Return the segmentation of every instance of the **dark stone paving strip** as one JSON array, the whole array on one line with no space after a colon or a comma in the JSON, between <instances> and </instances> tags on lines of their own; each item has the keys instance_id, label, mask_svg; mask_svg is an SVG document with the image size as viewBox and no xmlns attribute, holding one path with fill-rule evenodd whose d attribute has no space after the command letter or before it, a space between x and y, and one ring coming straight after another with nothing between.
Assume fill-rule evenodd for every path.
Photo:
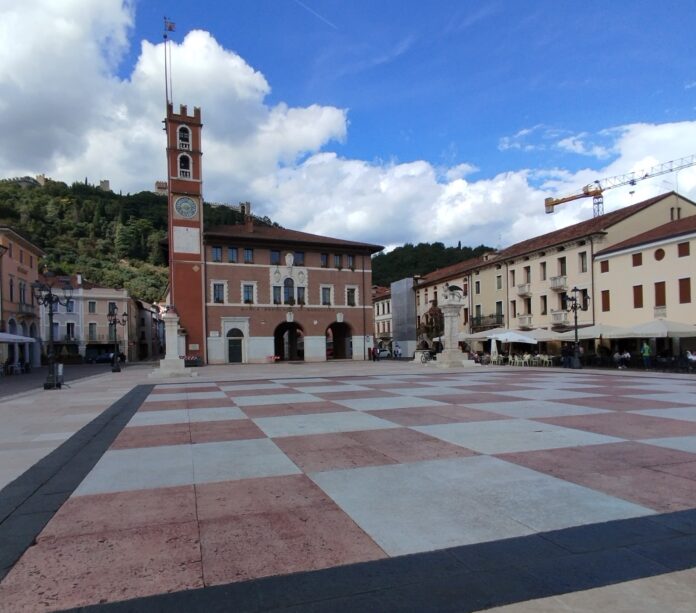
<instances>
[{"instance_id":1,"label":"dark stone paving strip","mask_svg":"<svg viewBox=\"0 0 696 613\"><path fill-rule=\"evenodd\" d=\"M315 571L273 577L82 608L73 610L96 613L153 612L181 613L193 611L219 612L310 611L333 613L363 611L472 612L488 608L640 579L696 566L696 508L685 511L577 527L533 535Z\"/></svg>"},{"instance_id":2,"label":"dark stone paving strip","mask_svg":"<svg viewBox=\"0 0 696 613\"><path fill-rule=\"evenodd\" d=\"M36 537L47 523L99 460L151 391L153 385L140 385L129 392L40 461L0 491L0 580L2 580L26 549L33 544Z\"/></svg>"}]
</instances>

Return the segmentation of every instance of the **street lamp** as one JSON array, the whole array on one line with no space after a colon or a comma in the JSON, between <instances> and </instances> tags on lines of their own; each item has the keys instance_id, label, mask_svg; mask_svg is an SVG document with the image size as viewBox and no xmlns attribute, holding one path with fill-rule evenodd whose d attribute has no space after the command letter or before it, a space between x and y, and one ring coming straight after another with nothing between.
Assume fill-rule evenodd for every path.
<instances>
[{"instance_id":1,"label":"street lamp","mask_svg":"<svg viewBox=\"0 0 696 613\"><path fill-rule=\"evenodd\" d=\"M44 384L44 389L61 389L62 382L57 379L54 347L53 326L53 315L59 305L65 306L71 301L73 289L66 277L60 279L54 274L44 270L43 275L45 282L37 281L31 284L32 292L34 297L38 304L48 308L49 330L48 363L48 373L47 378ZM61 295L55 293L59 281L60 287Z\"/></svg>"},{"instance_id":2,"label":"street lamp","mask_svg":"<svg viewBox=\"0 0 696 613\"><path fill-rule=\"evenodd\" d=\"M112 304L107 315L110 326L113 326L114 344L114 351L112 363L112 372L120 372L121 370L119 363L119 354L117 330L117 325L126 326L128 322L126 310L124 311L119 320L116 304Z\"/></svg>"},{"instance_id":3,"label":"street lamp","mask_svg":"<svg viewBox=\"0 0 696 613\"><path fill-rule=\"evenodd\" d=\"M581 368L579 348L578 329L578 310L584 309L584 304L580 303L578 298L578 294L581 290L574 286L571 291L573 293L573 297L567 296L567 309L573 312L574 316L574 349L572 361L572 368ZM589 296L585 296L583 299L589 301Z\"/></svg>"}]
</instances>

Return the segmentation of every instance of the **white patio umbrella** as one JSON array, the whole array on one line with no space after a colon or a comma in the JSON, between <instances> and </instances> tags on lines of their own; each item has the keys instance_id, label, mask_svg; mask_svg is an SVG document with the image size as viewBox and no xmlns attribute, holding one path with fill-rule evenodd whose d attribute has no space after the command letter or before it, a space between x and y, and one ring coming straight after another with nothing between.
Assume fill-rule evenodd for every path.
<instances>
[{"instance_id":1,"label":"white patio umbrella","mask_svg":"<svg viewBox=\"0 0 696 613\"><path fill-rule=\"evenodd\" d=\"M621 337L620 333L627 329L622 327L598 323L594 325L581 328L578 328L578 338L582 340L594 339L602 337L605 338L616 338ZM559 335L558 340L573 341L575 340L574 330L570 330ZM618 336L609 336L614 334L618 334Z\"/></svg>"},{"instance_id":2,"label":"white patio umbrella","mask_svg":"<svg viewBox=\"0 0 696 613\"><path fill-rule=\"evenodd\" d=\"M490 338L494 334L508 331L507 329L501 327L482 331L475 333L469 333L459 332L459 340L485 340Z\"/></svg>"},{"instance_id":3,"label":"white patio umbrella","mask_svg":"<svg viewBox=\"0 0 696 613\"><path fill-rule=\"evenodd\" d=\"M0 343L19 343L36 342L35 338L18 335L6 333L0 333Z\"/></svg>"},{"instance_id":4,"label":"white patio umbrella","mask_svg":"<svg viewBox=\"0 0 696 613\"><path fill-rule=\"evenodd\" d=\"M656 319L652 321L622 329L616 332L606 335L606 338L667 338L696 337L696 326L689 324L662 319Z\"/></svg>"},{"instance_id":5,"label":"white patio umbrella","mask_svg":"<svg viewBox=\"0 0 696 613\"><path fill-rule=\"evenodd\" d=\"M543 328L536 328L522 333L535 339L539 342L544 342L560 340L564 339L563 333L557 332Z\"/></svg>"},{"instance_id":6,"label":"white patio umbrella","mask_svg":"<svg viewBox=\"0 0 696 613\"><path fill-rule=\"evenodd\" d=\"M497 341L494 337L490 342L491 342L490 354L491 358L494 358L498 356L498 352Z\"/></svg>"},{"instance_id":7,"label":"white patio umbrella","mask_svg":"<svg viewBox=\"0 0 696 613\"><path fill-rule=\"evenodd\" d=\"M530 336L517 332L510 330L504 332L496 334L491 335L490 338L498 340L504 343L515 343L534 344L538 344L538 341Z\"/></svg>"}]
</instances>

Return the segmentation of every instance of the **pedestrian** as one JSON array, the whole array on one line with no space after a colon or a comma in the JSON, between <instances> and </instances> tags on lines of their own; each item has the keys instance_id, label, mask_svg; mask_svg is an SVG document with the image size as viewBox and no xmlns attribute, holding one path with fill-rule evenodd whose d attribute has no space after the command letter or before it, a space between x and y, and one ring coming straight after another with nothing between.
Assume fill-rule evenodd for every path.
<instances>
[{"instance_id":1,"label":"pedestrian","mask_svg":"<svg viewBox=\"0 0 696 613\"><path fill-rule=\"evenodd\" d=\"M373 362L377 360L377 351L378 351L376 346L373 346L371 350L371 357Z\"/></svg>"},{"instance_id":2,"label":"pedestrian","mask_svg":"<svg viewBox=\"0 0 696 613\"><path fill-rule=\"evenodd\" d=\"M397 342L395 345L394 351L394 355L395 359L400 359L401 357L401 349L399 344Z\"/></svg>"},{"instance_id":3,"label":"pedestrian","mask_svg":"<svg viewBox=\"0 0 696 613\"><path fill-rule=\"evenodd\" d=\"M644 369L646 370L650 368L651 364L651 351L650 346L646 340L642 344L640 352L643 360Z\"/></svg>"}]
</instances>

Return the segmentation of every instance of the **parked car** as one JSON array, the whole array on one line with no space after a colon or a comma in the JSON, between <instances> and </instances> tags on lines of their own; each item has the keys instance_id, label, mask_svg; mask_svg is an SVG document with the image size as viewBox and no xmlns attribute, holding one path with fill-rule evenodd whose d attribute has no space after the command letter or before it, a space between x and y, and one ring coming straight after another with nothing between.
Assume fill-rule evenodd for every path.
<instances>
[{"instance_id":1,"label":"parked car","mask_svg":"<svg viewBox=\"0 0 696 613\"><path fill-rule=\"evenodd\" d=\"M114 353L112 352L108 352L97 355L95 358L94 356L86 360L89 362L94 363L110 363L113 361L113 357ZM121 353L119 355L119 360L124 363L125 360L125 354Z\"/></svg>"},{"instance_id":2,"label":"parked car","mask_svg":"<svg viewBox=\"0 0 696 613\"><path fill-rule=\"evenodd\" d=\"M379 350L378 355L380 359L387 359L392 357L391 351L390 353L389 349L383 348Z\"/></svg>"}]
</instances>

